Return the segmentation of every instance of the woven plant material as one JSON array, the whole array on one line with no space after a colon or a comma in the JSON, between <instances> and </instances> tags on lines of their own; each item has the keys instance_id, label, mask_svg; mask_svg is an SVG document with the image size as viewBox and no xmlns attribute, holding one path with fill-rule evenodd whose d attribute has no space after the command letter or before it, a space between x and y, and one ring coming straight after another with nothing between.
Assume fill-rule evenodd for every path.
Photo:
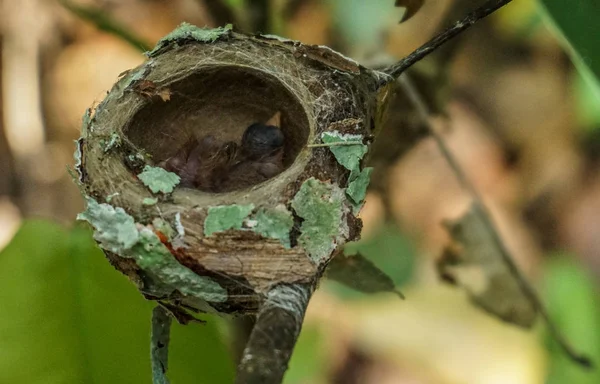
<instances>
[{"instance_id":1,"label":"woven plant material","mask_svg":"<svg viewBox=\"0 0 600 384\"><path fill-rule=\"evenodd\" d=\"M88 202L88 208L78 217L91 223L95 230L95 237L113 265L133 280L146 297L200 310L227 313L253 313L269 288L281 283L307 283L319 278L330 259L348 241L358 239L361 224L356 215L371 171L362 172L362 161L381 118L387 87L380 87L383 74L365 68L326 47L310 46L272 36L251 36L233 32L229 27L207 30L184 24L160 41L145 63L123 75L101 103L85 116L76 154L78 182ZM277 115L284 138L280 173L253 185L231 183L219 193L181 185L181 178L161 167L190 141L199 141L208 136L219 142L239 143L246 128L251 124L267 121ZM360 153L354 170L340 163L340 153L327 146L311 147L321 143L325 134L352 142L343 144L348 153ZM346 193L350 184L353 198Z\"/></svg>"}]
</instances>

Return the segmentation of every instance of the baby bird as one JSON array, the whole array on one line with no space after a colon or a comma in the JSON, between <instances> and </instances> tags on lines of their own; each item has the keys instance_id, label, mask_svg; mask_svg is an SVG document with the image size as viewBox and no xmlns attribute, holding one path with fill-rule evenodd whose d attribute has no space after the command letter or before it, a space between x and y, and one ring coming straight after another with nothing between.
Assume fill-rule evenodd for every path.
<instances>
[{"instance_id":1,"label":"baby bird","mask_svg":"<svg viewBox=\"0 0 600 384\"><path fill-rule=\"evenodd\" d=\"M221 181L220 186L222 190L228 190L239 189L260 183L280 173L284 169L283 162L284 134L278 127L261 123L256 123L249 126L245 131L243 135L240 149L236 163L232 165Z\"/></svg>"},{"instance_id":2,"label":"baby bird","mask_svg":"<svg viewBox=\"0 0 600 384\"><path fill-rule=\"evenodd\" d=\"M235 142L230 142L220 145L211 134L198 141L193 137L174 155L158 165L181 176L180 186L218 193L244 188L264 181L280 173L283 169L283 155L284 137L283 133L277 126L260 123L253 123L244 131L240 147Z\"/></svg>"}]
</instances>

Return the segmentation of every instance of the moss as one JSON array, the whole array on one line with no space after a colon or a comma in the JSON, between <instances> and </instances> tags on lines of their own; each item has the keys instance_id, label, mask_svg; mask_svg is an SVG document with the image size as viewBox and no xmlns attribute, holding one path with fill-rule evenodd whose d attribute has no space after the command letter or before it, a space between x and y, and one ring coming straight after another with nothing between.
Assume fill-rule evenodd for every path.
<instances>
[{"instance_id":1,"label":"moss","mask_svg":"<svg viewBox=\"0 0 600 384\"><path fill-rule=\"evenodd\" d=\"M180 181L180 177L176 174L159 167L153 167L146 165L144 168L143 172L138 175L138 178L154 193L162 192L163 193L171 193Z\"/></svg>"},{"instance_id":2,"label":"moss","mask_svg":"<svg viewBox=\"0 0 600 384\"><path fill-rule=\"evenodd\" d=\"M300 228L301 234L298 239L299 243L303 246L309 255L315 262L320 263L330 255L336 247L337 239L341 234L342 230L343 203L345 199L343 190L328 182L324 182L311 178L304 182L292 202L292 206L298 216L304 219Z\"/></svg>"},{"instance_id":3,"label":"moss","mask_svg":"<svg viewBox=\"0 0 600 384\"><path fill-rule=\"evenodd\" d=\"M185 22L160 40L158 42L153 50L145 54L149 57L157 56L156 55L172 43L178 44L183 42L192 40L200 42L211 43L224 36L228 35L232 29L231 23L223 27L211 29L200 28Z\"/></svg>"},{"instance_id":4,"label":"moss","mask_svg":"<svg viewBox=\"0 0 600 384\"><path fill-rule=\"evenodd\" d=\"M254 204L244 205L235 205L216 206L208 208L208 214L205 220L204 227L204 232L205 236L211 236L213 233L225 231L231 229L241 229L244 221L250 214L254 208Z\"/></svg>"}]
</instances>

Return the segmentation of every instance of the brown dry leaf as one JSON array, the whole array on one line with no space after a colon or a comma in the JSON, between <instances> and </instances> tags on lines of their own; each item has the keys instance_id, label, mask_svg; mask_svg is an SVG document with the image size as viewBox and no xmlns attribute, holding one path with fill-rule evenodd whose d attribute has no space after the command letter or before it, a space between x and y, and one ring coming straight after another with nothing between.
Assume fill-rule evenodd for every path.
<instances>
[{"instance_id":1,"label":"brown dry leaf","mask_svg":"<svg viewBox=\"0 0 600 384\"><path fill-rule=\"evenodd\" d=\"M397 7L402 7L406 9L405 13L399 23L406 21L416 14L419 9L423 6L425 0L396 0L395 5Z\"/></svg>"},{"instance_id":2,"label":"brown dry leaf","mask_svg":"<svg viewBox=\"0 0 600 384\"><path fill-rule=\"evenodd\" d=\"M502 251L497 248L492 235L478 213L476 206L472 205L466 214L457 220L443 223L453 239L452 245L447 248L437 263L437 269L440 276L445 281L465 288L474 304L504 321L528 328L532 326L537 314L536 309L523 292L517 277L512 273L503 258Z\"/></svg>"}]
</instances>

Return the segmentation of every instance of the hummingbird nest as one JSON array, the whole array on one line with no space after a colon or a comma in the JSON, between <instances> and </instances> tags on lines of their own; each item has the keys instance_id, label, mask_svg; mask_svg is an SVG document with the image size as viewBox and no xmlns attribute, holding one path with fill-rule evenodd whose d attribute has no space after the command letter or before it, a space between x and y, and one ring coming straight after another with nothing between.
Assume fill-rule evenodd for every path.
<instances>
[{"instance_id":1,"label":"hummingbird nest","mask_svg":"<svg viewBox=\"0 0 600 384\"><path fill-rule=\"evenodd\" d=\"M78 216L92 224L95 238L113 265L128 276L147 298L167 303L172 307L224 313L254 313L267 291L279 284L311 282L319 278L330 260L345 242L359 238L361 223L356 215L362 204L371 171L361 165L381 115L387 88L380 86L383 74L365 68L327 47L311 46L269 35L251 36L234 32L229 27L207 30L184 24L160 41L142 65L125 73L95 110L86 114L76 153L78 180L87 202L87 210ZM166 166L174 157L191 158L190 151L181 152L190 142L197 143L208 137L215 142L243 149L242 138L247 127L257 123L272 122L275 116L283 137L277 174L249 183L235 184L235 180L222 190L212 190L182 183L183 176ZM224 168L210 177L226 177L231 168Z\"/></svg>"}]
</instances>

